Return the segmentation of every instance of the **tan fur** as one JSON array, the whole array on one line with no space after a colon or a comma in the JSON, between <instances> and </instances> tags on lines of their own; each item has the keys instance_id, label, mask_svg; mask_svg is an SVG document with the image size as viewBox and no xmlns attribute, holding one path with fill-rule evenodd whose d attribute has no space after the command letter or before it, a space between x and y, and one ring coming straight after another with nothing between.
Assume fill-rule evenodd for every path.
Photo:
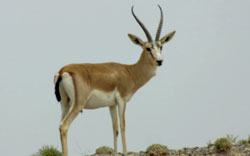
<instances>
[{"instance_id":1,"label":"tan fur","mask_svg":"<svg viewBox=\"0 0 250 156\"><path fill-rule=\"evenodd\" d=\"M60 75L65 72L69 72L75 81L82 81L82 83L86 83L92 89L96 89L101 90L106 92L113 91L116 87L120 93L122 97L126 97L127 95L135 92L139 88L147 82L155 73L156 66L154 62L150 57L146 52L143 52L141 57L139 61L135 64L131 65L127 65L118 63L109 63L91 64L87 63L79 64L71 64L63 67L59 72ZM75 80L78 78L79 76L79 80Z\"/></svg>"}]
</instances>

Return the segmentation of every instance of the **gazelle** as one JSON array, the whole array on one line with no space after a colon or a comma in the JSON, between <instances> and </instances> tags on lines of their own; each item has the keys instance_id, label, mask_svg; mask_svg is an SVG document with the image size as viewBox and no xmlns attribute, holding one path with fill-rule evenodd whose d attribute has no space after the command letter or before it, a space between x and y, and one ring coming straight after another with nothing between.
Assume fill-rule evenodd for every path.
<instances>
[{"instance_id":1,"label":"gazelle","mask_svg":"<svg viewBox=\"0 0 250 156\"><path fill-rule=\"evenodd\" d=\"M162 46L165 43L171 40L175 33L175 31L169 33L161 38L160 37L163 21L163 13L161 7L159 6L161 14L160 20L155 39L153 42L151 35L143 24L134 13L133 6L131 10L133 16L145 33L148 40L144 42L137 36L128 33L128 35L132 42L140 46L143 50L139 60L134 64L130 65L110 62L108 63L93 64L89 63L74 64L70 64L63 67L60 70L55 76L54 83L55 81L55 92L57 100L61 102L61 108L62 112L60 125L59 127L63 156L68 156L67 137L68 128L76 116L84 109L94 109L102 107L109 107L112 120L114 141L114 149L117 154L118 119L117 114L119 114L119 118L122 141L123 153L126 154L127 152L125 136L125 112L126 104L137 90L147 82L155 75L157 67L162 65L163 58L161 54Z\"/></svg>"}]
</instances>

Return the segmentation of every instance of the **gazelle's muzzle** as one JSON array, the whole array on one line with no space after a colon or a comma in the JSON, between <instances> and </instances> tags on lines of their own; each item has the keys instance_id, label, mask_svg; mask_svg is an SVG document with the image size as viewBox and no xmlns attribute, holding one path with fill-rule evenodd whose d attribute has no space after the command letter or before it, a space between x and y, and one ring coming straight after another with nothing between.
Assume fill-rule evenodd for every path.
<instances>
[{"instance_id":1,"label":"gazelle's muzzle","mask_svg":"<svg viewBox=\"0 0 250 156\"><path fill-rule=\"evenodd\" d=\"M158 66L161 66L163 61L164 60L158 60L156 61Z\"/></svg>"},{"instance_id":2,"label":"gazelle's muzzle","mask_svg":"<svg viewBox=\"0 0 250 156\"><path fill-rule=\"evenodd\" d=\"M155 49L153 50L152 51L152 56L155 61L157 65L157 66L161 66L163 61L163 57L160 50L159 49Z\"/></svg>"}]
</instances>

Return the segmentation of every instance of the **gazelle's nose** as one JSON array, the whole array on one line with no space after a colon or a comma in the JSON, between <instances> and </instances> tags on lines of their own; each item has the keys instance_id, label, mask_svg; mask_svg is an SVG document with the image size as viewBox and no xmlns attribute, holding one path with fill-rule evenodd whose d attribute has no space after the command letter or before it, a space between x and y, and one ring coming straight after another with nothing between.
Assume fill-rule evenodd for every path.
<instances>
[{"instance_id":1,"label":"gazelle's nose","mask_svg":"<svg viewBox=\"0 0 250 156\"><path fill-rule=\"evenodd\" d=\"M161 66L163 61L162 60L158 60L156 61L158 66Z\"/></svg>"}]
</instances>

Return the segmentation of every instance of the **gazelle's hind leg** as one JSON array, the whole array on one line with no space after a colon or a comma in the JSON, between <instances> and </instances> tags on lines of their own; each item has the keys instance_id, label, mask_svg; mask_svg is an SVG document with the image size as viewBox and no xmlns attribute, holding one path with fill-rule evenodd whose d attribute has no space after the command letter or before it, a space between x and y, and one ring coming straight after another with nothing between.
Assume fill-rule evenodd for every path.
<instances>
[{"instance_id":1,"label":"gazelle's hind leg","mask_svg":"<svg viewBox=\"0 0 250 156\"><path fill-rule=\"evenodd\" d=\"M60 90L61 100L62 116L59 129L60 131L60 137L62 146L62 150L63 156L68 156L67 139L67 135L68 129L71 123L78 113L75 109L76 104L76 97L74 84L73 79L69 73L63 73L62 76L62 80L59 88Z\"/></svg>"},{"instance_id":2,"label":"gazelle's hind leg","mask_svg":"<svg viewBox=\"0 0 250 156\"><path fill-rule=\"evenodd\" d=\"M60 135L62 147L63 156L68 156L67 139L67 133L70 125L75 118L81 110L82 109L80 109L75 105L74 104L72 109L71 107L69 111L66 115L62 121L61 121L59 129L60 131Z\"/></svg>"},{"instance_id":3,"label":"gazelle's hind leg","mask_svg":"<svg viewBox=\"0 0 250 156\"><path fill-rule=\"evenodd\" d=\"M69 102L69 98L66 93L65 90L64 91L62 84L59 88L61 97L61 102L60 100L61 108L61 114L62 112L61 117L61 121L63 120L65 116L68 112L70 107Z\"/></svg>"},{"instance_id":4,"label":"gazelle's hind leg","mask_svg":"<svg viewBox=\"0 0 250 156\"><path fill-rule=\"evenodd\" d=\"M116 155L117 153L117 143L118 129L118 123L117 112L117 108L116 106L113 106L109 107L109 108L112 121L113 130L114 144L114 149Z\"/></svg>"},{"instance_id":5,"label":"gazelle's hind leg","mask_svg":"<svg viewBox=\"0 0 250 156\"><path fill-rule=\"evenodd\" d=\"M63 109L62 120L61 120L59 129L60 131L60 135L62 147L63 156L68 156L67 139L67 133L70 125L75 118L84 107L88 94L87 87L83 87L85 86L83 83L79 82L77 82L79 84L79 87L73 85L76 83L72 82L75 81L77 81L75 76L74 79L72 77L69 73L63 73L62 76L62 84L61 84L65 92L66 97L64 100L68 101L64 108L61 109ZM86 94L81 94L83 93L83 89L84 90ZM77 94L78 94L82 95L78 97Z\"/></svg>"}]
</instances>

